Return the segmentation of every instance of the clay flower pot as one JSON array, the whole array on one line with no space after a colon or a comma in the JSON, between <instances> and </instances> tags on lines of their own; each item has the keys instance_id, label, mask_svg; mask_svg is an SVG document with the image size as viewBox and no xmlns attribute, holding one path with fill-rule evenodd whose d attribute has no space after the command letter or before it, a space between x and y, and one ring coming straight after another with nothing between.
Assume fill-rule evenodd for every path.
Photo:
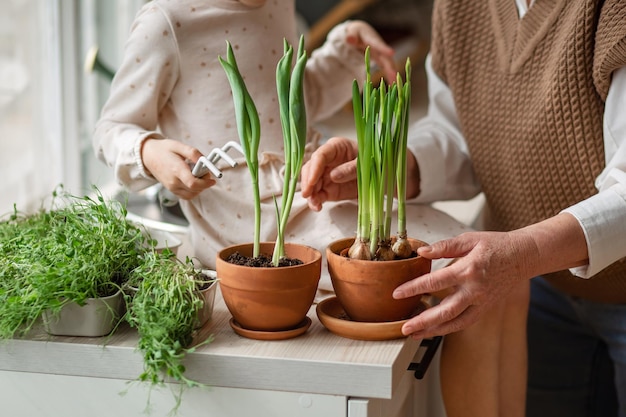
<instances>
[{"instance_id":1,"label":"clay flower pot","mask_svg":"<svg viewBox=\"0 0 626 417\"><path fill-rule=\"evenodd\" d=\"M347 257L347 251L354 241L354 238L345 238L333 242L327 247L326 252L329 272L334 290L339 301L345 311L352 320L364 322L388 322L402 320L412 316L420 304L420 296L397 300L392 297L393 290L405 282L429 272L431 268L431 260L419 256L402 260L384 261L358 260ZM414 250L427 243L414 239L409 239Z\"/></svg>"},{"instance_id":2,"label":"clay flower pot","mask_svg":"<svg viewBox=\"0 0 626 417\"><path fill-rule=\"evenodd\" d=\"M285 243L285 252L287 257L301 260L303 264L294 266L278 267L253 267L231 264L227 260L232 253L238 252L245 256L252 256L253 243L229 246L218 253L216 265L217 275L223 298L235 321L243 328L256 331L275 332L293 329L303 322L315 296L321 272L321 254L318 250L302 245ZM260 252L272 255L274 242L261 243Z\"/></svg>"}]
</instances>

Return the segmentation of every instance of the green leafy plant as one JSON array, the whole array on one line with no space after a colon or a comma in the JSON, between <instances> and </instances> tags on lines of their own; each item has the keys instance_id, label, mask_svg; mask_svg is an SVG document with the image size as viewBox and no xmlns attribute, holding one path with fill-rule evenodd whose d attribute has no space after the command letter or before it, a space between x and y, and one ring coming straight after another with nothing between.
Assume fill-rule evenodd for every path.
<instances>
[{"instance_id":1,"label":"green leafy plant","mask_svg":"<svg viewBox=\"0 0 626 417\"><path fill-rule=\"evenodd\" d=\"M307 60L306 52L304 48L304 38L300 37L296 62L292 73L292 64L293 48L284 40L284 54L278 64L276 73L278 98L280 110L280 117L284 142L285 168L285 177L281 210L277 206L278 232L272 260L274 265L278 265L280 258L284 256L284 234L296 190L298 178L303 164L306 141L307 125L303 86L305 68Z\"/></svg>"},{"instance_id":2,"label":"green leafy plant","mask_svg":"<svg viewBox=\"0 0 626 417\"><path fill-rule=\"evenodd\" d=\"M238 133L253 185L255 216L254 241L253 256L258 256L260 251L260 235L261 207L259 186L258 179L258 149L260 141L260 123L258 113L255 104L248 91L245 83L239 71L231 44L227 41L227 50L226 61L221 57L217 57L227 76L232 92Z\"/></svg>"},{"instance_id":3,"label":"green leafy plant","mask_svg":"<svg viewBox=\"0 0 626 417\"><path fill-rule=\"evenodd\" d=\"M367 73L362 94L356 80L353 83L353 106L358 145L357 166L358 204L357 236L349 252L350 258L387 260L411 257L412 249L407 239L405 206L406 196L406 156L410 101L410 60L406 61L406 82L403 82L399 74L396 79L388 88L383 81L377 88L372 84L370 73L369 47L365 55ZM398 205L398 231L395 241L392 246L391 231L393 200L397 191Z\"/></svg>"},{"instance_id":4,"label":"green leafy plant","mask_svg":"<svg viewBox=\"0 0 626 417\"><path fill-rule=\"evenodd\" d=\"M144 360L144 370L137 380L149 383L151 387L162 385L168 381L180 382L180 390L176 395L176 409L180 404L183 387L193 387L203 385L186 377L183 361L186 355L194 351L197 346L192 346L198 320L198 312L204 305L198 291L202 286L208 284L207 277L197 270L189 257L184 262L178 259L172 251L166 249L161 252L149 251L144 254L141 264L132 271L129 281L137 286L126 316L127 320L131 327L136 328L139 334L138 349L142 352ZM212 336L199 343L203 345L212 342Z\"/></svg>"},{"instance_id":5,"label":"green leafy plant","mask_svg":"<svg viewBox=\"0 0 626 417\"><path fill-rule=\"evenodd\" d=\"M139 332L138 349L144 353L144 371L137 380L160 386L166 379L182 383L180 387L201 385L185 377L184 356L195 349L192 344L203 303L199 290L214 280L197 271L190 259L182 263L169 248L159 251L149 233L126 219L127 212L124 204L116 200L107 201L96 188L94 197L69 195L60 186L53 194L49 204L32 214L21 213L15 208L0 221L0 340L25 335L46 311L54 317L64 305L74 302L83 306L88 299L110 295L134 285L137 290L132 298L127 293L126 300L130 306L124 318ZM180 406L180 393L178 393L176 407ZM210 337L199 343L204 344L211 342Z\"/></svg>"},{"instance_id":6,"label":"green leafy plant","mask_svg":"<svg viewBox=\"0 0 626 417\"><path fill-rule=\"evenodd\" d=\"M294 49L285 39L283 56L279 61L276 71L276 82L284 144L285 166L285 176L281 208L275 200L278 231L272 259L273 266L278 266L281 258L285 256L284 243L284 235L303 162L306 139L307 125L303 86L307 56L304 47L304 39L301 35L295 64L292 71ZM238 68L231 45L227 41L227 55L226 60L219 58L228 78L233 95L238 131L253 184L255 208L255 227L253 257L259 257L260 233L260 200L258 186L258 149L260 134L260 125L256 108Z\"/></svg>"},{"instance_id":7,"label":"green leafy plant","mask_svg":"<svg viewBox=\"0 0 626 417\"><path fill-rule=\"evenodd\" d=\"M111 295L118 291L133 269L139 265L145 238L138 227L126 220L126 210L122 203L115 201L106 201L96 188L95 197L70 195L61 186L53 192L51 202L32 215L19 212L16 208L0 222L0 338L5 339L22 335L29 331L45 310L55 316L64 305L73 302L83 306L87 299Z\"/></svg>"}]
</instances>

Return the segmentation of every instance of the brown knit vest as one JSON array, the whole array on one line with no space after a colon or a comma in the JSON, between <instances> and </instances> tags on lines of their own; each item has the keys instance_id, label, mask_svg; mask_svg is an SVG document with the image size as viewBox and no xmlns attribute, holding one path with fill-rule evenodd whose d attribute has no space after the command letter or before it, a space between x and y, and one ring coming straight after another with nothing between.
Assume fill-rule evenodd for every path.
<instances>
[{"instance_id":1,"label":"brown knit vest","mask_svg":"<svg viewBox=\"0 0 626 417\"><path fill-rule=\"evenodd\" d=\"M443 0L434 2L432 62L436 72L449 86L453 94L463 132L467 140L474 167L488 202L490 215L486 224L490 230L513 230L555 215L561 210L596 193L594 181L605 165L602 130L604 104L612 71L626 64L626 3L622 0L537 0L520 21L514 0ZM568 271L547 275L553 284L571 295L602 302L626 303L626 262L619 261L588 280L575 277Z\"/></svg>"}]
</instances>

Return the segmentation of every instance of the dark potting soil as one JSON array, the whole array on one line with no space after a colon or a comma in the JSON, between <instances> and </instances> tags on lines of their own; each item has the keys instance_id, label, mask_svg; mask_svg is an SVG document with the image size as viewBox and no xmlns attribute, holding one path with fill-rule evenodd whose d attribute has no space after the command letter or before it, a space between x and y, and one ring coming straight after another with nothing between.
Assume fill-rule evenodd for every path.
<instances>
[{"instance_id":1,"label":"dark potting soil","mask_svg":"<svg viewBox=\"0 0 626 417\"><path fill-rule=\"evenodd\" d=\"M196 289L200 291L205 289L209 287L211 283L215 280L214 278L204 273L201 273L197 275L196 279L198 282L196 285Z\"/></svg>"},{"instance_id":2,"label":"dark potting soil","mask_svg":"<svg viewBox=\"0 0 626 417\"><path fill-rule=\"evenodd\" d=\"M250 257L242 255L238 252L235 252L227 258L227 262L238 265L253 267L274 267L272 260L272 258L262 254L257 257ZM278 267L283 267L290 266L299 265L303 264L302 260L283 257L279 261Z\"/></svg>"}]
</instances>

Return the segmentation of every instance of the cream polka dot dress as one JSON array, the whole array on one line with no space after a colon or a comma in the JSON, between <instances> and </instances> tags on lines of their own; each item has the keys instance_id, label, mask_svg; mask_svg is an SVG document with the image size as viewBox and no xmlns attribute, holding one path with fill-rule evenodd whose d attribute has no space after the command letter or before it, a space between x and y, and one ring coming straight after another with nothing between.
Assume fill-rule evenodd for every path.
<instances>
[{"instance_id":1,"label":"cream polka dot dress","mask_svg":"<svg viewBox=\"0 0 626 417\"><path fill-rule=\"evenodd\" d=\"M134 192L157 182L144 171L139 154L141 143L147 137L177 139L198 149L205 154L229 141L239 141L230 87L217 57L226 54L226 40L232 44L240 69L259 112L261 122L260 169L260 185L263 202L262 223L262 241L273 241L277 235L273 196L280 198L283 180L283 145L275 83L275 67L283 52L283 38L297 47L294 4L293 0L268 0L262 7L250 8L234 0L158 0L147 3L137 15L126 44L123 61L113 81L110 94L94 133L93 142L96 155L114 169L119 182ZM214 267L216 254L223 246L252 241L254 222L251 185L245 161L241 156L238 167L220 166L224 176L215 185L191 201L181 201L181 206L190 224L190 237L196 257L208 268ZM305 89L309 125L334 113L351 99L352 80L364 80L363 54L344 43L345 25L338 25L329 35L325 44L313 53L307 64ZM353 235L356 225L356 205L351 203L328 204L322 213L311 212L298 193L295 198L285 238L288 242L304 243L322 250L331 240ZM417 205L413 223L420 225L411 236L429 241L441 237L435 235L424 215L433 209ZM308 152L317 146L317 134L310 130ZM457 234L458 230L445 230L444 236ZM449 220L444 227L457 224Z\"/></svg>"}]
</instances>

